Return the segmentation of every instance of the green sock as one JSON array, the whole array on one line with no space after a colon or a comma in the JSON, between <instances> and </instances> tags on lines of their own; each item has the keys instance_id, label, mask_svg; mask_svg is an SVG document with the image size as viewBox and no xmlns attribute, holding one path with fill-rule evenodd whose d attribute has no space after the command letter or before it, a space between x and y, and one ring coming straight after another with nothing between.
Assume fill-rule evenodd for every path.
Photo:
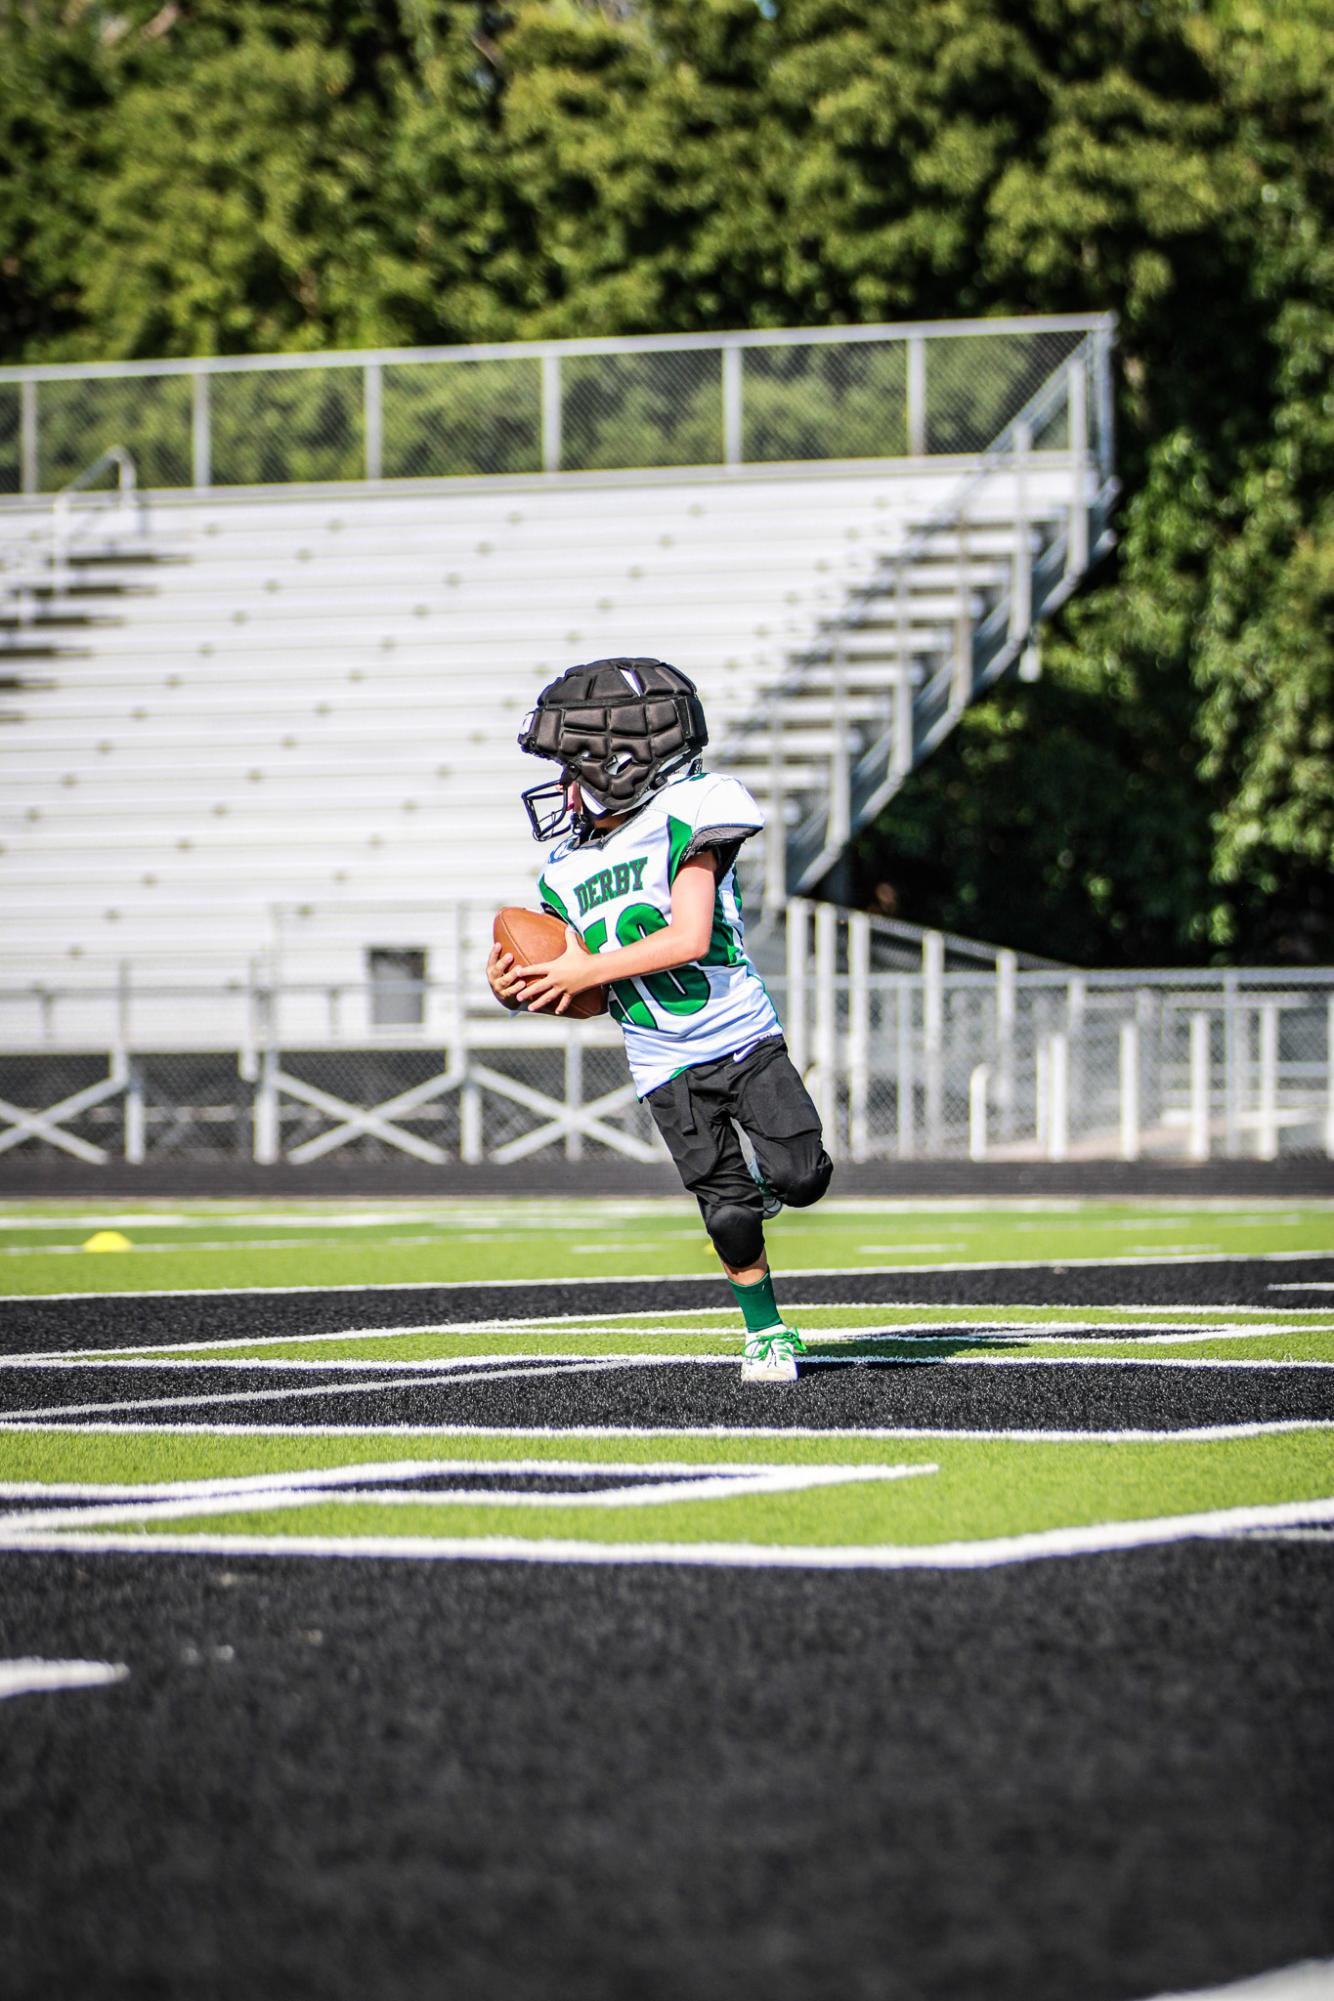
<instances>
[{"instance_id":1,"label":"green sock","mask_svg":"<svg viewBox=\"0 0 1334 2001\"><path fill-rule=\"evenodd\" d=\"M763 1332L783 1323L776 1304L771 1273L767 1273L757 1284L745 1285L728 1280L743 1316L747 1334Z\"/></svg>"}]
</instances>

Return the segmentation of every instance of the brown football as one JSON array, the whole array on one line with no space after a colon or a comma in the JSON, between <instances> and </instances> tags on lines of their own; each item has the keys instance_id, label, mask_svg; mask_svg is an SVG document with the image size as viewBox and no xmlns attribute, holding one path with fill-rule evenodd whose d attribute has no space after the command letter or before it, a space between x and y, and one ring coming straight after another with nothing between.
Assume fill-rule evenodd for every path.
<instances>
[{"instance_id":1,"label":"brown football","mask_svg":"<svg viewBox=\"0 0 1334 2001\"><path fill-rule=\"evenodd\" d=\"M547 913L519 907L505 907L496 916L492 925L495 942L512 954L516 965L523 966L547 962L560 956L566 945L566 928L563 922ZM605 984L583 990L573 997L562 1019L586 1019L606 1012L608 990ZM552 1013L553 1008L542 1008L541 1013Z\"/></svg>"}]
</instances>

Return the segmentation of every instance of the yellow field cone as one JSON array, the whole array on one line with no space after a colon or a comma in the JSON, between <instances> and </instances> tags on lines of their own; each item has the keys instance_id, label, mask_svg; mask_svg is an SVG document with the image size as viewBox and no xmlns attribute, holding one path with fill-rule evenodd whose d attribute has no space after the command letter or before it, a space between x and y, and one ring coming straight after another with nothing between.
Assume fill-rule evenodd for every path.
<instances>
[{"instance_id":1,"label":"yellow field cone","mask_svg":"<svg viewBox=\"0 0 1334 2001\"><path fill-rule=\"evenodd\" d=\"M132 1247L131 1240L120 1232L115 1230L99 1230L89 1237L82 1245L82 1250L90 1252L114 1252L129 1251Z\"/></svg>"}]
</instances>

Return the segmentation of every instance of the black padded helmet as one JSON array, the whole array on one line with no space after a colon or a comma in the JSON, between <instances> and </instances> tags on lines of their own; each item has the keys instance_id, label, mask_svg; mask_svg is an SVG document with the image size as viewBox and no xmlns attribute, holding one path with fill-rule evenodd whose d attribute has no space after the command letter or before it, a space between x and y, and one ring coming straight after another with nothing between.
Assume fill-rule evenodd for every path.
<instances>
[{"instance_id":1,"label":"black padded helmet","mask_svg":"<svg viewBox=\"0 0 1334 2001\"><path fill-rule=\"evenodd\" d=\"M574 779L604 814L627 814L671 777L688 768L709 741L705 717L692 680L676 668L655 659L613 658L572 667L543 690L517 738L522 750L562 766L561 780L531 788L522 795L536 839L548 840L561 831L571 817L564 789Z\"/></svg>"}]
</instances>

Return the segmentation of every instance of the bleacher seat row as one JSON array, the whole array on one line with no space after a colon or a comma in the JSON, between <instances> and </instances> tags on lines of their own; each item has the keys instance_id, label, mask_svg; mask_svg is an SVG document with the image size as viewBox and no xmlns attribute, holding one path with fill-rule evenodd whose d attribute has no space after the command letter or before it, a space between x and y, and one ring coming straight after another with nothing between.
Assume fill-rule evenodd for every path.
<instances>
[{"instance_id":1,"label":"bleacher seat row","mask_svg":"<svg viewBox=\"0 0 1334 2001\"><path fill-rule=\"evenodd\" d=\"M855 729L883 728L896 669L915 674L1001 592L1016 553L1015 494L998 472L972 498L966 540L946 532L924 541L896 600L868 605L831 664L830 628L959 483L958 461L924 470L922 463L513 480L151 496L147 531L111 506L83 532L69 562L0 617L0 747L9 775L0 804L0 963L5 975L66 983L126 961L246 965L273 947L282 907L301 906L308 952L327 936L327 964L350 978L386 921L342 922L345 913L395 897L416 912L465 896L484 906L530 899L537 855L517 795L538 774L513 741L521 718L544 682L577 660L622 653L667 657L698 681L718 756L765 797L775 781L768 739L741 726L764 710L782 715L779 785L786 798L826 782L835 688ZM1069 502L1069 466L1035 462L1027 475L1025 534L1039 537ZM32 503L0 507L0 541L41 551L50 513Z\"/></svg>"}]
</instances>

